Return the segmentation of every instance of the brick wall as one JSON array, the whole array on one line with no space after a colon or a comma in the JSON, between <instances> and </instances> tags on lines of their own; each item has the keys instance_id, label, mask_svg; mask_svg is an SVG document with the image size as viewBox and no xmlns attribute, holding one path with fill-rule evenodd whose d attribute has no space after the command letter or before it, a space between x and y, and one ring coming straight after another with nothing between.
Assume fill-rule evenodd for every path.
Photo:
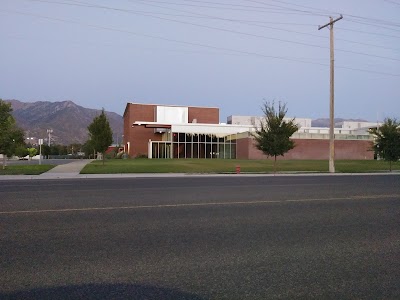
<instances>
[{"instance_id":1,"label":"brick wall","mask_svg":"<svg viewBox=\"0 0 400 300\"><path fill-rule=\"evenodd\" d=\"M139 155L148 155L148 139L155 141L161 140L161 134L155 134L153 128L146 128L143 126L136 126L132 127L132 124L137 121L141 121L154 122L155 113L155 109L156 105L148 105L134 104L128 103L124 116L124 137L125 145L130 141L129 153L128 153L131 157L135 157Z\"/></svg>"},{"instance_id":2,"label":"brick wall","mask_svg":"<svg viewBox=\"0 0 400 300\"><path fill-rule=\"evenodd\" d=\"M145 126L136 126L132 127L132 124L137 121L155 122L155 112L157 105L140 104L128 103L124 115L124 139L126 151L127 151L127 143L130 142L129 153L128 153L132 158L143 154L148 155L148 142L150 138L153 141L161 141L161 134L154 133L154 128L145 128ZM219 108L195 107L189 107L188 112L189 122L193 122L193 119L197 119L197 123L218 124L219 122Z\"/></svg>"},{"instance_id":3,"label":"brick wall","mask_svg":"<svg viewBox=\"0 0 400 300\"><path fill-rule=\"evenodd\" d=\"M251 139L249 138L241 138L243 139L238 139L236 142L236 158L239 159L249 159L250 155L251 148Z\"/></svg>"},{"instance_id":4,"label":"brick wall","mask_svg":"<svg viewBox=\"0 0 400 300\"><path fill-rule=\"evenodd\" d=\"M193 123L193 119L197 119L197 123L214 124L219 124L219 109L217 108L196 107L195 107L189 107L188 109L188 113L189 123Z\"/></svg>"},{"instance_id":5,"label":"brick wall","mask_svg":"<svg viewBox=\"0 0 400 300\"><path fill-rule=\"evenodd\" d=\"M329 160L329 140L305 139L294 139L296 146L295 148L291 150L282 157L277 157L280 159L299 159L322 160ZM363 160L365 159L370 160L374 159L374 152L370 150L373 144L369 141L359 140L335 140L335 159ZM243 147L248 149L248 157L239 156L239 154L243 156L246 152L242 149L238 149L238 158L245 159L266 159L267 157L259 150L254 145L255 142L253 138L245 138L244 141L238 142L238 147L242 148Z\"/></svg>"}]
</instances>

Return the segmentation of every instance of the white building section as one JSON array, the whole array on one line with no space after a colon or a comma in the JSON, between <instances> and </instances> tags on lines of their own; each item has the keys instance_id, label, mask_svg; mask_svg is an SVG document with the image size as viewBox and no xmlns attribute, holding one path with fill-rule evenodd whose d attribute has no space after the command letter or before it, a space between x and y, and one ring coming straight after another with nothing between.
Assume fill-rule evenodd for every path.
<instances>
[{"instance_id":1,"label":"white building section","mask_svg":"<svg viewBox=\"0 0 400 300\"><path fill-rule=\"evenodd\" d=\"M188 123L188 107L184 107L164 106L157 106L156 109L156 118L155 118L158 123L171 124L184 124Z\"/></svg>"},{"instance_id":2,"label":"white building section","mask_svg":"<svg viewBox=\"0 0 400 300\"><path fill-rule=\"evenodd\" d=\"M225 136L225 135L241 133L246 132L252 132L256 130L253 126L243 125L215 124L207 124L191 123L186 124L171 124L171 132L182 132L196 134L209 134L220 135Z\"/></svg>"},{"instance_id":3,"label":"white building section","mask_svg":"<svg viewBox=\"0 0 400 300\"><path fill-rule=\"evenodd\" d=\"M265 118L260 116L238 116L232 115L227 118L227 122L228 124L237 125L250 125L259 127L261 122L262 122L266 119ZM311 127L312 118L295 118L295 122L300 128L303 127ZM284 118L285 121L289 121L293 118Z\"/></svg>"},{"instance_id":4,"label":"white building section","mask_svg":"<svg viewBox=\"0 0 400 300\"><path fill-rule=\"evenodd\" d=\"M349 121L344 121L335 124L336 126L340 126L341 128L354 130L359 129L360 129L370 128L380 126L384 123L378 122L367 122Z\"/></svg>"}]
</instances>

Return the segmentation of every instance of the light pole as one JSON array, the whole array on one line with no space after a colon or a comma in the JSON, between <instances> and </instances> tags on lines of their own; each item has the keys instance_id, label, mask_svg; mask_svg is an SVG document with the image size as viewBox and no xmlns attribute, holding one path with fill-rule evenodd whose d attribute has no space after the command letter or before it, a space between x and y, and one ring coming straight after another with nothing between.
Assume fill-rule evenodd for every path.
<instances>
[{"instance_id":1,"label":"light pole","mask_svg":"<svg viewBox=\"0 0 400 300\"><path fill-rule=\"evenodd\" d=\"M39 139L38 141L39 145L39 150L40 148L39 153L39 165L43 164L42 163L42 149L43 139Z\"/></svg>"},{"instance_id":2,"label":"light pole","mask_svg":"<svg viewBox=\"0 0 400 300\"><path fill-rule=\"evenodd\" d=\"M50 148L51 144L51 135L53 132L53 130L51 129L47 129L48 137L48 145Z\"/></svg>"}]
</instances>

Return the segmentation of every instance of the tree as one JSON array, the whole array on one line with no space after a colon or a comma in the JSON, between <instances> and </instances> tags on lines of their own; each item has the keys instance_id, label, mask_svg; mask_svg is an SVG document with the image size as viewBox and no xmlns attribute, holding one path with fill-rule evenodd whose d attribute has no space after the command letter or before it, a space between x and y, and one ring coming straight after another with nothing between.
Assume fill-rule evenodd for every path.
<instances>
[{"instance_id":1,"label":"tree","mask_svg":"<svg viewBox=\"0 0 400 300\"><path fill-rule=\"evenodd\" d=\"M375 135L375 141L373 147L373 149L377 155L382 158L386 161L389 161L389 168L392 172L392 162L397 162L400 158L400 123L395 119L387 118L382 126L375 128L371 129L370 132Z\"/></svg>"},{"instance_id":2,"label":"tree","mask_svg":"<svg viewBox=\"0 0 400 300\"><path fill-rule=\"evenodd\" d=\"M19 146L24 144L24 134L22 130L18 128L14 119L11 113L12 111L11 104L7 103L0 99L0 154L3 154L3 169L7 168L6 167L6 156L10 157L15 154L15 149Z\"/></svg>"},{"instance_id":3,"label":"tree","mask_svg":"<svg viewBox=\"0 0 400 300\"><path fill-rule=\"evenodd\" d=\"M82 148L82 144L78 143L74 143L70 144L67 148L68 150L68 154L77 155L80 151Z\"/></svg>"},{"instance_id":4,"label":"tree","mask_svg":"<svg viewBox=\"0 0 400 300\"><path fill-rule=\"evenodd\" d=\"M28 151L30 161L32 158L32 157L36 156L37 152L37 149L32 147L31 147L27 149Z\"/></svg>"},{"instance_id":5,"label":"tree","mask_svg":"<svg viewBox=\"0 0 400 300\"><path fill-rule=\"evenodd\" d=\"M105 152L112 143L113 140L112 135L112 131L108 120L105 114L104 108L103 107L101 114L93 119L92 123L88 126L90 143L96 152L102 153L103 164L104 166Z\"/></svg>"},{"instance_id":6,"label":"tree","mask_svg":"<svg viewBox=\"0 0 400 300\"><path fill-rule=\"evenodd\" d=\"M51 150L50 146L43 144L42 147L42 155L45 157L49 158L50 153L51 155Z\"/></svg>"},{"instance_id":7,"label":"tree","mask_svg":"<svg viewBox=\"0 0 400 300\"><path fill-rule=\"evenodd\" d=\"M295 147L294 142L289 138L298 130L298 126L294 121L294 119L288 120L284 120L286 113L287 113L286 104L282 104L279 100L278 109L276 110L274 101L271 103L265 100L262 110L265 116L265 120L260 122L260 128L256 128L254 136L256 141L256 147L268 156L274 157L274 172L276 172L276 164L277 156L282 156L287 152Z\"/></svg>"},{"instance_id":8,"label":"tree","mask_svg":"<svg viewBox=\"0 0 400 300\"><path fill-rule=\"evenodd\" d=\"M95 150L90 140L89 140L87 141L83 144L82 149L85 154L85 156L89 157L90 159L91 155L94 155ZM94 159L94 156L93 157Z\"/></svg>"},{"instance_id":9,"label":"tree","mask_svg":"<svg viewBox=\"0 0 400 300\"><path fill-rule=\"evenodd\" d=\"M21 146L16 147L15 151L15 155L21 158L22 158L28 155L29 153L28 149L23 145L19 145Z\"/></svg>"}]
</instances>

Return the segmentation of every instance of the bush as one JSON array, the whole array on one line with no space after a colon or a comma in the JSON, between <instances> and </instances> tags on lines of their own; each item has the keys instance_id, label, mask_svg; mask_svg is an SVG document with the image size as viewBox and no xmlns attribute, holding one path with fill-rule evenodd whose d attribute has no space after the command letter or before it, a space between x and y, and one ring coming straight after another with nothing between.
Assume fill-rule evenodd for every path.
<instances>
[{"instance_id":1,"label":"bush","mask_svg":"<svg viewBox=\"0 0 400 300\"><path fill-rule=\"evenodd\" d=\"M115 157L117 159L122 159L125 154L126 153L122 151L118 153L117 153Z\"/></svg>"}]
</instances>

